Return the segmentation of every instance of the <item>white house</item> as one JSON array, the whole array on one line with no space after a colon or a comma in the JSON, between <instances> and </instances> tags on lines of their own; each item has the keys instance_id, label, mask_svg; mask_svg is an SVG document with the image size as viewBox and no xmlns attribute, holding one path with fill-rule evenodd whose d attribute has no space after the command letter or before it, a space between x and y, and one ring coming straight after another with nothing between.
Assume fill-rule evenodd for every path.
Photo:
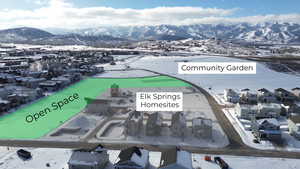
<instances>
[{"instance_id":1,"label":"white house","mask_svg":"<svg viewBox=\"0 0 300 169\"><path fill-rule=\"evenodd\" d=\"M192 162L191 153L174 148L164 152L162 152L159 169L193 169L192 164Z\"/></svg>"},{"instance_id":2,"label":"white house","mask_svg":"<svg viewBox=\"0 0 300 169\"><path fill-rule=\"evenodd\" d=\"M141 148L135 147L131 147L121 151L118 157L119 161L115 164L114 165L114 169L147 169L149 166L149 151L146 150Z\"/></svg>"},{"instance_id":3,"label":"white house","mask_svg":"<svg viewBox=\"0 0 300 169\"><path fill-rule=\"evenodd\" d=\"M292 93L296 96L299 101L300 99L300 88L298 87L292 89Z\"/></svg>"},{"instance_id":4,"label":"white house","mask_svg":"<svg viewBox=\"0 0 300 169\"><path fill-rule=\"evenodd\" d=\"M238 118L244 119L251 120L251 118L257 114L258 110L258 109L256 105L240 104L238 103L235 107L235 111L237 115Z\"/></svg>"},{"instance_id":5,"label":"white house","mask_svg":"<svg viewBox=\"0 0 300 169\"><path fill-rule=\"evenodd\" d=\"M257 118L278 118L280 115L282 111L282 108L280 104L274 103L259 103L257 107L258 107L258 111L256 115Z\"/></svg>"}]
</instances>

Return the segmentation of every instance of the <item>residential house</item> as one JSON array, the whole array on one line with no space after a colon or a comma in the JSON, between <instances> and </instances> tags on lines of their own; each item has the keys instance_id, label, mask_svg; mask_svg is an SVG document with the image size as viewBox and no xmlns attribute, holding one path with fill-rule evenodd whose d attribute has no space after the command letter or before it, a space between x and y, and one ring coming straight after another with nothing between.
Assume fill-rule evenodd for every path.
<instances>
[{"instance_id":1,"label":"residential house","mask_svg":"<svg viewBox=\"0 0 300 169\"><path fill-rule=\"evenodd\" d=\"M238 118L243 119L251 120L252 117L255 117L258 111L258 109L257 105L253 105L243 104L238 103L237 105L236 103L235 110L236 113Z\"/></svg>"},{"instance_id":2,"label":"residential house","mask_svg":"<svg viewBox=\"0 0 300 169\"><path fill-rule=\"evenodd\" d=\"M157 113L150 114L147 121L146 126L146 135L149 136L160 136L161 134L162 127L163 123L163 119L161 114L159 112L155 112Z\"/></svg>"},{"instance_id":3,"label":"residential house","mask_svg":"<svg viewBox=\"0 0 300 169\"><path fill-rule=\"evenodd\" d=\"M257 94L255 93L253 93L249 90L251 89L242 89L240 95L240 103L243 104L257 104Z\"/></svg>"},{"instance_id":4,"label":"residential house","mask_svg":"<svg viewBox=\"0 0 300 169\"><path fill-rule=\"evenodd\" d=\"M46 81L46 79L44 78L28 78L27 80L23 81L23 82L22 84L27 87L30 88L36 88L40 86L38 85L42 82Z\"/></svg>"},{"instance_id":5,"label":"residential house","mask_svg":"<svg viewBox=\"0 0 300 169\"><path fill-rule=\"evenodd\" d=\"M125 135L134 136L138 136L142 134L143 124L143 113L138 111L133 111L131 112L130 112L129 116L125 122Z\"/></svg>"},{"instance_id":6,"label":"residential house","mask_svg":"<svg viewBox=\"0 0 300 169\"><path fill-rule=\"evenodd\" d=\"M122 149L118 157L119 161L115 164L114 165L114 169L147 169L149 166L149 151L146 150L141 148L135 147L131 147L123 150Z\"/></svg>"},{"instance_id":7,"label":"residential house","mask_svg":"<svg viewBox=\"0 0 300 169\"><path fill-rule=\"evenodd\" d=\"M256 118L277 118L281 115L282 109L281 105L276 103L259 103L257 107L258 107L258 112L257 110Z\"/></svg>"},{"instance_id":8,"label":"residential house","mask_svg":"<svg viewBox=\"0 0 300 169\"><path fill-rule=\"evenodd\" d=\"M176 113L172 115L172 119L170 129L172 133L173 136L184 137L186 132L187 124L186 125L186 120L185 116L183 112L176 112Z\"/></svg>"},{"instance_id":9,"label":"residential house","mask_svg":"<svg viewBox=\"0 0 300 169\"><path fill-rule=\"evenodd\" d=\"M263 103L276 103L278 102L274 94L268 90L264 88L260 89L257 92L257 96L258 102Z\"/></svg>"},{"instance_id":10,"label":"residential house","mask_svg":"<svg viewBox=\"0 0 300 169\"><path fill-rule=\"evenodd\" d=\"M292 93L282 88L277 88L279 89L275 89L274 93L277 99L282 102L294 102L296 100L296 96Z\"/></svg>"},{"instance_id":11,"label":"residential house","mask_svg":"<svg viewBox=\"0 0 300 169\"><path fill-rule=\"evenodd\" d=\"M70 80L72 84L73 83L81 80L82 75L79 73L74 73L70 74L66 74L62 76Z\"/></svg>"},{"instance_id":12,"label":"residential house","mask_svg":"<svg viewBox=\"0 0 300 169\"><path fill-rule=\"evenodd\" d=\"M191 153L181 150L177 148L175 148L162 152L159 169L193 169Z\"/></svg>"},{"instance_id":13,"label":"residential house","mask_svg":"<svg viewBox=\"0 0 300 169\"><path fill-rule=\"evenodd\" d=\"M11 103L10 106L12 108L16 107L22 104L22 102L23 102L21 97L19 95L15 94L11 94L7 96L7 100Z\"/></svg>"},{"instance_id":14,"label":"residential house","mask_svg":"<svg viewBox=\"0 0 300 169\"><path fill-rule=\"evenodd\" d=\"M104 147L99 147L92 151L79 150L75 150L72 154L70 159L68 163L69 169L105 169L107 165L109 162L109 156L107 152L108 151L102 148Z\"/></svg>"},{"instance_id":15,"label":"residential house","mask_svg":"<svg viewBox=\"0 0 300 169\"><path fill-rule=\"evenodd\" d=\"M11 108L10 105L10 101L6 100L2 100L0 97L0 113L2 113L7 111Z\"/></svg>"},{"instance_id":16,"label":"residential house","mask_svg":"<svg viewBox=\"0 0 300 169\"><path fill-rule=\"evenodd\" d=\"M300 116L298 115L294 115L296 116L291 116L288 120L289 133L297 139L300 140Z\"/></svg>"},{"instance_id":17,"label":"residential house","mask_svg":"<svg viewBox=\"0 0 300 169\"><path fill-rule=\"evenodd\" d=\"M273 118L268 118L266 119L262 119L258 120L252 119L252 126L251 126L254 136L261 140L277 141L281 140L281 136L280 125L277 119Z\"/></svg>"},{"instance_id":18,"label":"residential house","mask_svg":"<svg viewBox=\"0 0 300 169\"><path fill-rule=\"evenodd\" d=\"M46 81L39 83L39 88L40 88L44 91L49 92L53 92L59 90L59 84L58 86L57 82L49 80L47 81Z\"/></svg>"},{"instance_id":19,"label":"residential house","mask_svg":"<svg viewBox=\"0 0 300 169\"><path fill-rule=\"evenodd\" d=\"M2 98L6 98L10 93L11 95L11 91L7 90L5 86L5 85L0 84L0 95Z\"/></svg>"},{"instance_id":20,"label":"residential house","mask_svg":"<svg viewBox=\"0 0 300 169\"><path fill-rule=\"evenodd\" d=\"M298 98L299 101L300 99L300 88L298 87L292 89L292 93Z\"/></svg>"},{"instance_id":21,"label":"residential house","mask_svg":"<svg viewBox=\"0 0 300 169\"><path fill-rule=\"evenodd\" d=\"M237 92L236 92L232 89L225 89L224 92L224 98L226 102L237 103L238 103L240 98Z\"/></svg>"},{"instance_id":22,"label":"residential house","mask_svg":"<svg viewBox=\"0 0 300 169\"><path fill-rule=\"evenodd\" d=\"M211 119L207 119L199 117L200 118L193 119L192 122L192 132L195 137L203 139L212 139L212 121Z\"/></svg>"},{"instance_id":23,"label":"residential house","mask_svg":"<svg viewBox=\"0 0 300 169\"><path fill-rule=\"evenodd\" d=\"M70 83L71 85L71 80L68 78L64 76L58 76L60 77L52 78L51 80L57 83L59 89L61 89L69 85Z\"/></svg>"}]
</instances>

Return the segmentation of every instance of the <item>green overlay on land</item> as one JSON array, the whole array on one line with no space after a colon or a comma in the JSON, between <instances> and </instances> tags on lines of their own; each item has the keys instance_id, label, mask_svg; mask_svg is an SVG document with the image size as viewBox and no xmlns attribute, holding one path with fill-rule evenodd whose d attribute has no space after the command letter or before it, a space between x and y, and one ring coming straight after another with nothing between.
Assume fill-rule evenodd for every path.
<instances>
[{"instance_id":1,"label":"green overlay on land","mask_svg":"<svg viewBox=\"0 0 300 169\"><path fill-rule=\"evenodd\" d=\"M120 88L132 88L155 87L177 87L190 86L189 84L171 77L165 76L154 76L156 77L133 78L89 78L81 81L65 89L50 96L41 99L27 106L7 115L0 116L0 139L39 139L60 126L65 122L77 114L85 108L87 104L84 97L95 98L110 88L112 84L118 84Z\"/></svg>"}]
</instances>

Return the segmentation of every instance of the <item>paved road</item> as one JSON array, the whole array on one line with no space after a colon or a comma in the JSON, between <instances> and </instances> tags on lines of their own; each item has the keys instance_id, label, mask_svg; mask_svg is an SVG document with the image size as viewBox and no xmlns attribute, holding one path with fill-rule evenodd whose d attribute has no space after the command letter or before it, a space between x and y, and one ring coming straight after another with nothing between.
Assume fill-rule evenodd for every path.
<instances>
[{"instance_id":1,"label":"paved road","mask_svg":"<svg viewBox=\"0 0 300 169\"><path fill-rule=\"evenodd\" d=\"M134 146L143 147L148 150L153 151L163 151L175 146L159 145L161 146L155 145L133 144L127 143L129 144L123 144L104 142L99 143L95 142L91 143L92 142L74 141L59 141L37 140L0 140L0 145L4 146L17 147L22 147L45 148L59 148L82 149L94 149L97 145L101 144L108 149L117 150L123 149L127 147ZM181 149L189 151L193 153L206 154L225 155L244 156L267 157L285 158L289 158L300 159L300 153L294 152L270 151L266 150L244 149L246 148L239 149L235 149L227 147L225 148L199 148L187 146L182 146Z\"/></svg>"}]
</instances>

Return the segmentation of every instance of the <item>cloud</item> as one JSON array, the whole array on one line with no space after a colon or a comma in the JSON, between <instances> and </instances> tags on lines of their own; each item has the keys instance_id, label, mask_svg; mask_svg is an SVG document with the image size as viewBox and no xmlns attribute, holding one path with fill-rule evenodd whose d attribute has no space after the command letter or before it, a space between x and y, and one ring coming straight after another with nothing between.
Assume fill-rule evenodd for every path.
<instances>
[{"instance_id":1,"label":"cloud","mask_svg":"<svg viewBox=\"0 0 300 169\"><path fill-rule=\"evenodd\" d=\"M194 7L160 7L144 9L132 9L128 8L118 9L107 7L95 7L79 8L67 0L30 0L41 5L39 8L32 10L0 10L0 29L14 27L25 26L41 28L58 28L73 29L90 28L102 26L117 26L140 25L159 25L163 24L178 25L184 25L204 23L209 23L213 24L220 23L230 23L247 22L252 23L269 22L273 22L277 21L282 22L293 22L300 23L300 14L270 15L239 17L234 17L234 15L239 9L236 8L232 9L210 8Z\"/></svg>"}]
</instances>

